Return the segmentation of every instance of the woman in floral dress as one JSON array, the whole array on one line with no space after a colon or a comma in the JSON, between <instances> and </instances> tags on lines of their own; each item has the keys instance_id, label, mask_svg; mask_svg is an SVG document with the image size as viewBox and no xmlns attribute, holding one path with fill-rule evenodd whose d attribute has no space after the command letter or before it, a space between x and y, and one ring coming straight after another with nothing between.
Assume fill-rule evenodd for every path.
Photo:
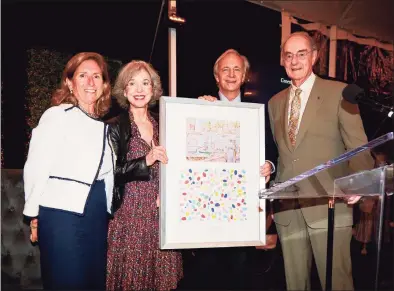
<instances>
[{"instance_id":1,"label":"woman in floral dress","mask_svg":"<svg viewBox=\"0 0 394 291\"><path fill-rule=\"evenodd\" d=\"M179 280L183 277L182 260L181 252L176 251L159 249L159 211L158 207L159 187L159 162L167 163L167 157L165 149L159 145L158 121L148 109L148 104L158 99L162 92L160 78L155 70L148 64L142 61L132 61L123 68L117 78L113 93L121 107L127 109L127 113L119 116L111 127L110 136L117 158L115 183L122 199L122 203L114 203L115 207L120 204L109 226L108 241L107 284L107 290L168 290L175 289ZM127 175L133 169L133 175ZM139 170L135 171L136 166Z\"/></svg>"}]
</instances>

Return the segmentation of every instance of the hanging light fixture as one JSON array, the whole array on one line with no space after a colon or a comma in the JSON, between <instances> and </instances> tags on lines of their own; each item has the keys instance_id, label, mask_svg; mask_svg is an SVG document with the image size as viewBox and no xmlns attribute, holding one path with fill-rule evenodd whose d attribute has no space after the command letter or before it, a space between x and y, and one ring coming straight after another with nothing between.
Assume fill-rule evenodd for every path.
<instances>
[{"instance_id":1,"label":"hanging light fixture","mask_svg":"<svg viewBox=\"0 0 394 291\"><path fill-rule=\"evenodd\" d=\"M179 24L183 24L186 22L185 18L181 17L177 15L177 10L176 8L177 0L168 0L168 14L169 20L175 23Z\"/></svg>"}]
</instances>

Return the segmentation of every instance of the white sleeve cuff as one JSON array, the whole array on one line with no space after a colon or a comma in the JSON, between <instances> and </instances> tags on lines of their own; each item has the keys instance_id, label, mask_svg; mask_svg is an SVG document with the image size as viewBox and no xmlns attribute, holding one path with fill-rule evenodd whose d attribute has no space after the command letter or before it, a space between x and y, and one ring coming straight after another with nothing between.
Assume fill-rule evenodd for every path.
<instances>
[{"instance_id":1,"label":"white sleeve cuff","mask_svg":"<svg viewBox=\"0 0 394 291\"><path fill-rule=\"evenodd\" d=\"M275 166L271 161L267 160L265 161L271 164L271 165L272 170L271 168L271 174L275 173L276 169Z\"/></svg>"}]
</instances>

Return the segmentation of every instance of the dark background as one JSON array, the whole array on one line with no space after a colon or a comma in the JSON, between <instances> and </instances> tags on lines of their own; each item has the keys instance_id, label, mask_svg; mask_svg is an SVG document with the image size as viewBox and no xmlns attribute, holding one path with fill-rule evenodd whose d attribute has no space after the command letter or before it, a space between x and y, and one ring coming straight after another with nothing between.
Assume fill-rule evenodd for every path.
<instances>
[{"instance_id":1,"label":"dark background","mask_svg":"<svg viewBox=\"0 0 394 291\"><path fill-rule=\"evenodd\" d=\"M67 54L73 54L83 51L93 51L124 63L137 59L149 61L156 28L161 6L160 0L68 1L19 1L3 0L1 6L2 57L1 62L2 90L1 103L3 167L22 169L26 158L26 146L28 142L26 117L28 112L26 105L28 55L27 50L33 48L43 48ZM179 97L195 98L205 94L217 94L217 89L213 75L213 65L218 56L230 47L249 57L253 77L244 89L254 91L256 102L267 104L270 97L289 85L280 82L280 78L287 78L284 70L279 64L281 32L281 13L241 0L237 1L201 0L178 0L178 14L186 19L186 24L177 28L177 92ZM151 62L158 71L162 79L164 95L168 95L168 34L167 5L165 5L159 27ZM388 118L382 123L384 115L364 106L360 106L366 132L370 139L394 129L392 123ZM366 284L374 281L367 276L365 266L371 267L373 263L367 258L353 262L354 272L360 274L355 284L368 289L373 287ZM259 284L268 289L267 282L258 278ZM283 271L275 270L266 276L274 274L283 275ZM353 247L358 256L360 251ZM261 262L261 257L255 260Z\"/></svg>"},{"instance_id":2,"label":"dark background","mask_svg":"<svg viewBox=\"0 0 394 291\"><path fill-rule=\"evenodd\" d=\"M119 60L125 63L135 59L148 61L152 54L151 62L158 71L162 79L164 95L168 95L168 30L167 3L165 3L159 24L153 53L152 46L162 4L161 0L122 0L60 1L15 1L7 0L2 2L2 73L2 130L3 168L22 168L24 164L28 139L26 118L28 111L26 107L27 75L26 71L28 63L27 50L33 48L44 48L62 53L73 54L83 51L95 51L111 59ZM207 94L217 94L217 89L213 75L213 65L218 56L226 50L232 48L247 56L251 64L251 78L243 89L255 92L254 98L257 102L267 104L270 97L289 85L280 82L280 78L286 78L285 70L279 65L281 30L281 13L242 0L230 1L178 0L178 15L186 19L186 24L177 28L177 97L195 98ZM385 121L378 133L376 133L383 116L367 107L361 107L364 124L369 138L382 134L392 127L389 121ZM116 114L116 105L111 114Z\"/></svg>"},{"instance_id":3,"label":"dark background","mask_svg":"<svg viewBox=\"0 0 394 291\"><path fill-rule=\"evenodd\" d=\"M26 131L26 112L25 99L27 87L27 50L31 48L43 48L66 53L73 54L83 51L95 51L109 58L119 60L126 63L134 59L149 61L161 6L161 1L69 1L65 2L37 1L2 1L2 124L4 163L4 168L22 168L25 160L27 138ZM284 70L279 66L280 28L281 13L244 1L204 1L180 0L177 7L178 14L186 19L186 24L177 28L177 96L194 98L206 94L217 94L217 89L213 75L213 65L218 56L227 49L234 48L249 58L253 72L258 79L246 85L259 92L255 97L258 102L266 103L270 96L287 86L280 83L280 77L284 76ZM160 22L151 62L161 75L164 91L164 95L168 94L168 23L166 2Z\"/></svg>"}]
</instances>

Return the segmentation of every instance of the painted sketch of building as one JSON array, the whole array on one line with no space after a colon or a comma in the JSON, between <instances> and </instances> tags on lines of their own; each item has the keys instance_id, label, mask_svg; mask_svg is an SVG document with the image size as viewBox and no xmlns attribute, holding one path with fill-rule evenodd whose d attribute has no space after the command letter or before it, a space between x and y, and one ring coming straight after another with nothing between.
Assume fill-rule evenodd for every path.
<instances>
[{"instance_id":1,"label":"painted sketch of building","mask_svg":"<svg viewBox=\"0 0 394 291\"><path fill-rule=\"evenodd\" d=\"M192 161L200 161L221 162L236 163L240 163L240 121L209 120L205 119L187 118L187 124L186 159Z\"/></svg>"}]
</instances>

